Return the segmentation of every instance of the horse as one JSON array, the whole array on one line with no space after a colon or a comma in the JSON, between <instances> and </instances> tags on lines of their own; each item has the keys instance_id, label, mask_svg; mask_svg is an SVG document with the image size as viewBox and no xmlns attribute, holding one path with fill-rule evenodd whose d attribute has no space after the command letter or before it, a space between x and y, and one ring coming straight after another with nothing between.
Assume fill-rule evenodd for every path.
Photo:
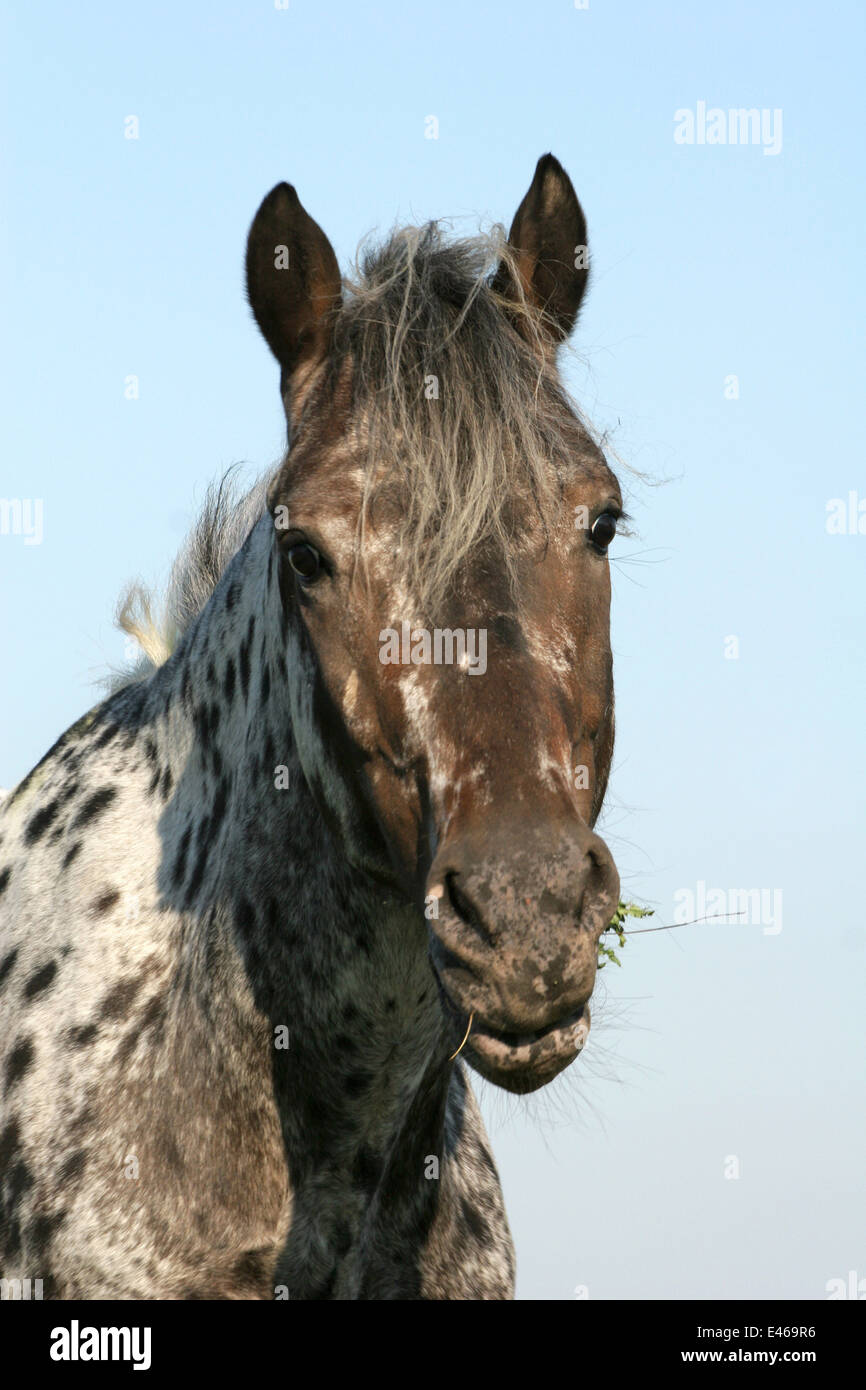
<instances>
[{"instance_id":1,"label":"horse","mask_svg":"<svg viewBox=\"0 0 866 1390\"><path fill-rule=\"evenodd\" d=\"M608 783L614 734L608 550L622 514L621 490L598 441L563 387L557 355L575 323L588 278L585 218L569 177L553 155L543 156L510 227L460 237L440 222L398 229L364 251L353 278L342 279L331 243L286 182L265 196L247 236L245 285L253 317L278 363L288 442L281 464L240 497L229 479L214 487L175 565L161 616L144 590L129 591L119 617L145 654L4 799L0 816L0 1176L0 1272L8 1279L40 1278L50 1299L508 1299L514 1297L515 1257L497 1171L466 1068L517 1095L546 1085L578 1056L588 1036L599 939L618 905L619 881L609 849L593 829Z\"/></svg>"}]
</instances>

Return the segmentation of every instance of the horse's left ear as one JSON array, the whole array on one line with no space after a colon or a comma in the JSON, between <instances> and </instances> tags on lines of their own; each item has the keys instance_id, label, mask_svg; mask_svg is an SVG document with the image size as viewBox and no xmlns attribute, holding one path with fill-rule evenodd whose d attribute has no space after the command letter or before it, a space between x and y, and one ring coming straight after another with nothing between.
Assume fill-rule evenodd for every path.
<instances>
[{"instance_id":1,"label":"horse's left ear","mask_svg":"<svg viewBox=\"0 0 866 1390\"><path fill-rule=\"evenodd\" d=\"M553 154L545 154L538 162L533 180L514 217L508 240L516 258L523 294L528 302L543 311L556 342L568 337L574 327L589 276L586 220L569 177ZM494 288L512 298L516 296L511 273L503 260L494 279Z\"/></svg>"},{"instance_id":2,"label":"horse's left ear","mask_svg":"<svg viewBox=\"0 0 866 1390\"><path fill-rule=\"evenodd\" d=\"M304 209L293 186L281 182L264 198L249 231L246 258L247 296L260 330L281 366L284 384L302 362L326 354L333 311L340 306L341 280L336 255L326 235Z\"/></svg>"}]
</instances>

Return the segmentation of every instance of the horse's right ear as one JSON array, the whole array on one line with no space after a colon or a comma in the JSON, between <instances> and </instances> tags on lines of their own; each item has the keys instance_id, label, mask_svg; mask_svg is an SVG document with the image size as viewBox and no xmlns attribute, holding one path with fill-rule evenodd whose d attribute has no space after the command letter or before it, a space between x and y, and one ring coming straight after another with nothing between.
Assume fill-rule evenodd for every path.
<instances>
[{"instance_id":1,"label":"horse's right ear","mask_svg":"<svg viewBox=\"0 0 866 1390\"><path fill-rule=\"evenodd\" d=\"M323 231L304 209L293 186L281 182L265 197L254 219L248 237L246 259L247 296L258 326L281 367L284 381L304 361L326 354L333 315L341 301L341 279L335 252Z\"/></svg>"},{"instance_id":2,"label":"horse's right ear","mask_svg":"<svg viewBox=\"0 0 866 1390\"><path fill-rule=\"evenodd\" d=\"M573 329L588 280L587 233L585 217L568 175L553 154L545 154L538 162L533 180L515 215L508 238L520 287L515 286L513 269L502 261L492 285L507 298L514 300L521 296L544 313L544 323L555 345L566 339Z\"/></svg>"}]
</instances>

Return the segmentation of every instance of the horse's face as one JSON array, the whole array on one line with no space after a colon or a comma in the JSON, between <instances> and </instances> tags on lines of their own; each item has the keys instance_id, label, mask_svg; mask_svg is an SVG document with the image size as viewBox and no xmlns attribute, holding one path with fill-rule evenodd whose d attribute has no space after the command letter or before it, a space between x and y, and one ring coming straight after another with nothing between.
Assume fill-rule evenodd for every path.
<instances>
[{"instance_id":1,"label":"horse's face","mask_svg":"<svg viewBox=\"0 0 866 1390\"><path fill-rule=\"evenodd\" d=\"M483 1075L515 1092L536 1089L574 1059L586 1040L599 937L615 910L620 885L609 851L592 829L604 794L613 748L613 693L609 625L610 581L606 554L622 504L616 479L563 400L557 397L559 438L570 446L551 468L556 503L542 516L532 489L516 469L507 511L511 573L501 562L502 537L485 536L456 566L432 605L403 562L409 482L387 476L371 507L364 506L370 469L349 354L323 380L339 287L333 251L291 193L274 190L252 226L248 259L251 304L282 365L289 417L297 422L296 440L270 498L297 687L292 706L300 753L310 785L341 833L349 857L417 902L427 919L431 957L458 1043L472 1020L464 1054ZM584 245L585 230L571 185L555 161L543 161L512 228L510 242L529 262L523 289L548 306L548 330L568 331L577 311L586 273L563 265L565 249ZM268 250L283 245L319 274L291 291L270 276Z\"/></svg>"}]
</instances>

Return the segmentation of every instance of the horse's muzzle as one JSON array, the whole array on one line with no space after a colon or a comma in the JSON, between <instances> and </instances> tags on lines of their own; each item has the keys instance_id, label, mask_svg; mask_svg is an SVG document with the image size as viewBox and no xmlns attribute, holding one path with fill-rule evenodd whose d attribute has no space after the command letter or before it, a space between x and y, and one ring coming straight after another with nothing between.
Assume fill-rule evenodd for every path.
<instances>
[{"instance_id":1,"label":"horse's muzzle","mask_svg":"<svg viewBox=\"0 0 866 1390\"><path fill-rule=\"evenodd\" d=\"M457 1041L467 1037L461 1054L486 1078L514 1092L533 1091L553 1078L579 1054L589 1033L589 1000L596 978L598 940L615 912L619 894L619 877L606 844L581 822L534 823L501 828L496 835L463 834L442 842L431 870L428 891L438 906L438 916L431 917L431 957Z\"/></svg>"}]
</instances>

